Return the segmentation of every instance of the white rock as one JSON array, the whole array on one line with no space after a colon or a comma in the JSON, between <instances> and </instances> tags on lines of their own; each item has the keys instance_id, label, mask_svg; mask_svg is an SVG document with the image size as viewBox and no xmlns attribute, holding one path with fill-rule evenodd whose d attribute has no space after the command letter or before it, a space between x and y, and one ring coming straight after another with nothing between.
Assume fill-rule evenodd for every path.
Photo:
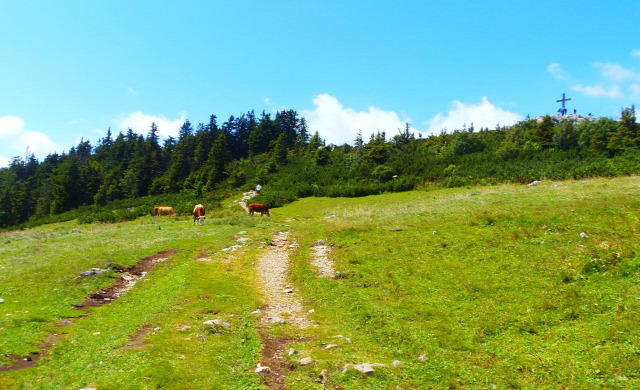
<instances>
[{"instance_id":1,"label":"white rock","mask_svg":"<svg viewBox=\"0 0 640 390\"><path fill-rule=\"evenodd\" d=\"M288 293L293 293L293 289L291 288L286 288L282 291L285 293L290 294Z\"/></svg>"},{"instance_id":2,"label":"white rock","mask_svg":"<svg viewBox=\"0 0 640 390\"><path fill-rule=\"evenodd\" d=\"M305 357L300 360L300 365L308 365L312 363L313 363L313 359L310 357Z\"/></svg>"},{"instance_id":3,"label":"white rock","mask_svg":"<svg viewBox=\"0 0 640 390\"><path fill-rule=\"evenodd\" d=\"M307 312L310 314L313 314L315 311L315 309L311 309Z\"/></svg>"},{"instance_id":4,"label":"white rock","mask_svg":"<svg viewBox=\"0 0 640 390\"><path fill-rule=\"evenodd\" d=\"M243 235L247 233L246 231L242 231L237 234L239 235Z\"/></svg>"},{"instance_id":5,"label":"white rock","mask_svg":"<svg viewBox=\"0 0 640 390\"><path fill-rule=\"evenodd\" d=\"M250 313L252 315L262 315L262 313L260 309L258 309Z\"/></svg>"},{"instance_id":6,"label":"white rock","mask_svg":"<svg viewBox=\"0 0 640 390\"><path fill-rule=\"evenodd\" d=\"M219 319L215 319L213 320L209 320L203 323L204 326L207 326L216 328L221 327L227 329L231 328L231 324L225 321L223 321Z\"/></svg>"},{"instance_id":7,"label":"white rock","mask_svg":"<svg viewBox=\"0 0 640 390\"><path fill-rule=\"evenodd\" d=\"M4 299L0 298L0 304L3 303L4 303Z\"/></svg>"},{"instance_id":8,"label":"white rock","mask_svg":"<svg viewBox=\"0 0 640 390\"><path fill-rule=\"evenodd\" d=\"M337 344L329 344L327 345L326 345L325 349L333 349L341 347Z\"/></svg>"},{"instance_id":9,"label":"white rock","mask_svg":"<svg viewBox=\"0 0 640 390\"><path fill-rule=\"evenodd\" d=\"M583 233L580 233L580 237L585 238L589 237L588 236L585 232L581 232Z\"/></svg>"},{"instance_id":10,"label":"white rock","mask_svg":"<svg viewBox=\"0 0 640 390\"><path fill-rule=\"evenodd\" d=\"M394 367L398 367L404 364L402 363L404 362L398 361L400 360L396 360L392 363Z\"/></svg>"},{"instance_id":11,"label":"white rock","mask_svg":"<svg viewBox=\"0 0 640 390\"><path fill-rule=\"evenodd\" d=\"M528 186L536 186L542 182L540 181L536 180L528 184Z\"/></svg>"},{"instance_id":12,"label":"white rock","mask_svg":"<svg viewBox=\"0 0 640 390\"><path fill-rule=\"evenodd\" d=\"M358 364L354 365L354 368L360 372L367 375L371 375L375 373L375 370L374 370L372 365L368 363L360 363L362 364Z\"/></svg>"},{"instance_id":13,"label":"white rock","mask_svg":"<svg viewBox=\"0 0 640 390\"><path fill-rule=\"evenodd\" d=\"M280 317L275 317L272 319L272 323L281 323L283 324L288 322L284 319Z\"/></svg>"},{"instance_id":14,"label":"white rock","mask_svg":"<svg viewBox=\"0 0 640 390\"><path fill-rule=\"evenodd\" d=\"M291 356L294 354L298 353L298 351L293 348L290 348L288 352L288 355Z\"/></svg>"},{"instance_id":15,"label":"white rock","mask_svg":"<svg viewBox=\"0 0 640 390\"><path fill-rule=\"evenodd\" d=\"M257 373L270 373L271 371L272 370L268 367L266 366L262 366L259 362L254 372Z\"/></svg>"},{"instance_id":16,"label":"white rock","mask_svg":"<svg viewBox=\"0 0 640 390\"><path fill-rule=\"evenodd\" d=\"M425 354L421 354L418 358L420 361L424 361L427 360L427 356Z\"/></svg>"}]
</instances>

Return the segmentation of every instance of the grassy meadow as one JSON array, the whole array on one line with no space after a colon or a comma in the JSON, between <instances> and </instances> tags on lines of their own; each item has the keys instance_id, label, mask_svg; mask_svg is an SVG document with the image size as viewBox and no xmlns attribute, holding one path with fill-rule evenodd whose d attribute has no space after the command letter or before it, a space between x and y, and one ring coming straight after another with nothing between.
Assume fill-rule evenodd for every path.
<instances>
[{"instance_id":1,"label":"grassy meadow","mask_svg":"<svg viewBox=\"0 0 640 390\"><path fill-rule=\"evenodd\" d=\"M189 217L145 217L117 224L78 224L74 220L0 235L0 332L0 357L33 353L50 334L57 334L56 347L46 353L35 368L0 373L0 389L159 389L256 389L267 388L252 370L261 359L260 320L249 313L264 304L255 264L273 232L286 230L299 246L291 250L291 282L316 326L302 330L280 323L267 330L301 352L284 358L292 364L286 380L289 389L546 388L640 388L640 274L638 177L560 182L546 181L537 186L507 185L406 192L358 198L306 198L273 210L271 218L249 217L229 200L209 215L206 226L195 226ZM117 273L112 271L93 277L77 277L84 271L111 263L127 266L159 251L174 248L178 252L116 301L86 312L73 308L90 294L110 284ZM335 279L319 278L309 260L316 241L325 241L339 275ZM371 377L343 368L348 363L383 363ZM215 334L201 324L215 317L231 322L231 328ZM241 230L253 241L230 255L220 250L235 244ZM313 365L297 365L301 355L314 358ZM74 324L60 328L57 324L71 317ZM328 378L324 384L317 382L324 368ZM195 261L206 254L212 261ZM328 344L338 344L340 348L326 349Z\"/></svg>"}]
</instances>

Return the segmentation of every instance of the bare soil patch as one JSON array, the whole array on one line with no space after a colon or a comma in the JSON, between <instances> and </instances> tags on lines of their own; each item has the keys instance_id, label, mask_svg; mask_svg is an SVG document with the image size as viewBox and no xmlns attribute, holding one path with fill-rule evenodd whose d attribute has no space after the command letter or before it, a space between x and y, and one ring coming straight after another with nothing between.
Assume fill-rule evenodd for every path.
<instances>
[{"instance_id":1,"label":"bare soil patch","mask_svg":"<svg viewBox=\"0 0 640 390\"><path fill-rule=\"evenodd\" d=\"M168 249L144 258L137 263L129 267L124 267L119 270L123 274L110 286L98 292L89 295L88 299L75 307L79 309L84 309L88 307L98 307L110 302L120 297L125 292L129 290L141 279L149 272L155 268L157 264L169 260L169 258L177 253L175 249Z\"/></svg>"},{"instance_id":2,"label":"bare soil patch","mask_svg":"<svg viewBox=\"0 0 640 390\"><path fill-rule=\"evenodd\" d=\"M269 367L270 371L262 375L263 383L271 389L275 389L279 390L286 389L285 380L288 372L292 371L295 367L284 360L282 354L286 350L288 345L293 344L295 340L284 338L279 338L269 333L266 329L262 329L259 333L263 344L261 365Z\"/></svg>"}]
</instances>

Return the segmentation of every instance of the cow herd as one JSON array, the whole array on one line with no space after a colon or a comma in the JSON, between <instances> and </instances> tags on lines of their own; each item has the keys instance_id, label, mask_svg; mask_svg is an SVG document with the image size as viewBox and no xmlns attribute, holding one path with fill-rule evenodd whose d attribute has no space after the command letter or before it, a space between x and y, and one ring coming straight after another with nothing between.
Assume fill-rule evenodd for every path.
<instances>
[{"instance_id":1,"label":"cow herd","mask_svg":"<svg viewBox=\"0 0 640 390\"><path fill-rule=\"evenodd\" d=\"M193 210L194 224L203 225L206 218L205 213L205 207L201 204L196 204ZM248 211L250 216L259 211L261 216L264 215L270 216L268 205L256 203L251 203L248 207ZM167 206L155 206L153 212L153 216L161 216L166 215L175 216L176 213L173 207Z\"/></svg>"}]
</instances>

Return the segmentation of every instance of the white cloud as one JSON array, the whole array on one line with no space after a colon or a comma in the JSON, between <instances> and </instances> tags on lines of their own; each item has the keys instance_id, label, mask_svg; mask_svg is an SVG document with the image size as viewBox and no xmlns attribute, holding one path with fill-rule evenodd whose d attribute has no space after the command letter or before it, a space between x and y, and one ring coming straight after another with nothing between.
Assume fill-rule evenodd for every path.
<instances>
[{"instance_id":1,"label":"white cloud","mask_svg":"<svg viewBox=\"0 0 640 390\"><path fill-rule=\"evenodd\" d=\"M21 118L9 115L0 117L0 154L4 155L0 157L0 166L7 166L13 156L25 156L27 150L41 160L49 154L55 152L58 147L47 135L41 132L26 130L24 122Z\"/></svg>"},{"instance_id":2,"label":"white cloud","mask_svg":"<svg viewBox=\"0 0 640 390\"><path fill-rule=\"evenodd\" d=\"M404 129L406 123L410 122L410 118L401 119L395 111L386 111L378 107L370 106L367 111L357 111L343 106L338 99L328 94L318 94L313 100L316 109L301 111L302 116L306 118L309 131L313 132L318 131L320 135L326 142L338 145L346 143L353 144L358 132L362 131L362 137L366 142L371 134L375 134L379 131L385 131L389 137L395 135L398 129Z\"/></svg>"},{"instance_id":3,"label":"white cloud","mask_svg":"<svg viewBox=\"0 0 640 390\"><path fill-rule=\"evenodd\" d=\"M452 108L445 114L438 113L435 117L425 123L428 127L427 133L437 133L444 129L451 131L463 128L463 125L471 126L471 122L477 130L481 127L494 129L496 124L505 125L512 125L523 119L521 115L501 108L496 106L489 101L487 97L483 97L481 102L477 103L463 103L457 100L452 102Z\"/></svg>"},{"instance_id":4,"label":"white cloud","mask_svg":"<svg viewBox=\"0 0 640 390\"><path fill-rule=\"evenodd\" d=\"M547 70L552 74L554 78L561 80L567 79L569 76L567 72L562 69L560 64L558 63L553 63L548 66Z\"/></svg>"},{"instance_id":5,"label":"white cloud","mask_svg":"<svg viewBox=\"0 0 640 390\"><path fill-rule=\"evenodd\" d=\"M119 130L124 131L130 128L139 134L146 134L151 128L151 124L155 122L158 130L158 134L162 139L171 136L175 137L179 134L179 130L186 120L186 113L182 112L180 118L173 120L171 120L162 115L158 116L154 115L143 114L142 112L134 112L121 119L115 121L115 125Z\"/></svg>"},{"instance_id":6,"label":"white cloud","mask_svg":"<svg viewBox=\"0 0 640 390\"><path fill-rule=\"evenodd\" d=\"M603 77L607 80L615 82L620 82L629 81L633 80L640 79L640 75L638 75L635 71L631 69L627 69L617 64L611 63L595 63L595 67L600 69Z\"/></svg>"},{"instance_id":7,"label":"white cloud","mask_svg":"<svg viewBox=\"0 0 640 390\"><path fill-rule=\"evenodd\" d=\"M586 96L593 97L601 97L616 98L623 97L619 86L615 85L608 88L604 87L599 84L591 86L585 86L578 84L570 88L574 91L581 93Z\"/></svg>"},{"instance_id":8,"label":"white cloud","mask_svg":"<svg viewBox=\"0 0 640 390\"><path fill-rule=\"evenodd\" d=\"M0 117L0 139L8 138L8 136L18 133L24 128L24 122L21 118L13 116L7 116L9 115Z\"/></svg>"},{"instance_id":9,"label":"white cloud","mask_svg":"<svg viewBox=\"0 0 640 390\"><path fill-rule=\"evenodd\" d=\"M635 57L640 57L640 50L635 49L637 50L632 50L631 55Z\"/></svg>"},{"instance_id":10,"label":"white cloud","mask_svg":"<svg viewBox=\"0 0 640 390\"><path fill-rule=\"evenodd\" d=\"M631 92L631 97L634 99L640 99L640 84L631 84L629 88Z\"/></svg>"}]
</instances>

